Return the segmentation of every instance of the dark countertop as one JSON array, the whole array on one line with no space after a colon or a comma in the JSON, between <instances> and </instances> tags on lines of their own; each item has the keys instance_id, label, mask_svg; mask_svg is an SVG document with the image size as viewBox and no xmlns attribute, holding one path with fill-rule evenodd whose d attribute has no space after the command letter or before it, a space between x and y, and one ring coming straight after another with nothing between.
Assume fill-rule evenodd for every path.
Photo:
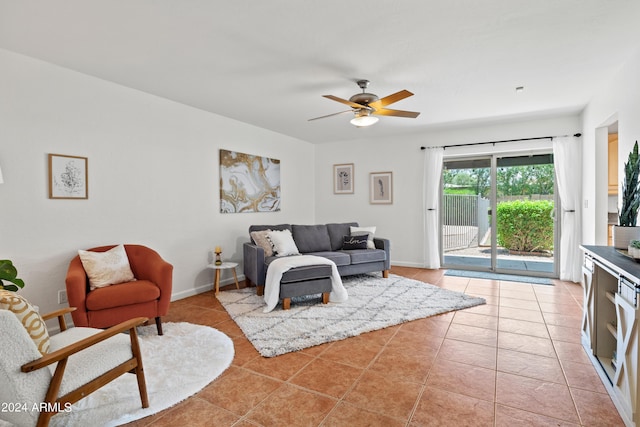
<instances>
[{"instance_id":1,"label":"dark countertop","mask_svg":"<svg viewBox=\"0 0 640 427\"><path fill-rule=\"evenodd\" d=\"M628 256L624 255L617 249L611 246L580 245L584 252L592 257L608 268L633 280L637 283L640 283L640 263Z\"/></svg>"}]
</instances>

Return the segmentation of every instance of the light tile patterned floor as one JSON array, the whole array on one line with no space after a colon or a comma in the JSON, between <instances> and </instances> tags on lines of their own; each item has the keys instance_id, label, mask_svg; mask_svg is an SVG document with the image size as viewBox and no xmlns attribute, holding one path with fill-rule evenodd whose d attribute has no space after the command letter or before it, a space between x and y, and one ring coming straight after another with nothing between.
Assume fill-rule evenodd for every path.
<instances>
[{"instance_id":1,"label":"light tile patterned floor","mask_svg":"<svg viewBox=\"0 0 640 427\"><path fill-rule=\"evenodd\" d=\"M549 286L443 276L443 271L393 267L393 273L486 298L489 304L408 323L269 359L261 357L210 292L174 302L165 321L186 321L213 326L232 337L236 346L236 356L231 367L219 378L196 395L170 409L131 424L135 426L355 426L596 426L623 426L622 421L580 344L580 327L582 291L579 284L556 281L556 286Z\"/></svg>"}]
</instances>

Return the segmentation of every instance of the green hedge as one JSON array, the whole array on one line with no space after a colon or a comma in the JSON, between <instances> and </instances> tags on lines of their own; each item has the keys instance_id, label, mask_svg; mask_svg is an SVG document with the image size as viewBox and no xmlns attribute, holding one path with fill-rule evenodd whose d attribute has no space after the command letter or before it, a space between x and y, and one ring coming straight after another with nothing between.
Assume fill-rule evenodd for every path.
<instances>
[{"instance_id":1,"label":"green hedge","mask_svg":"<svg viewBox=\"0 0 640 427\"><path fill-rule=\"evenodd\" d=\"M553 208L553 201L522 201L500 202L497 207L497 241L499 245L510 250L523 252L546 251L553 249L553 220L551 216Z\"/></svg>"}]
</instances>

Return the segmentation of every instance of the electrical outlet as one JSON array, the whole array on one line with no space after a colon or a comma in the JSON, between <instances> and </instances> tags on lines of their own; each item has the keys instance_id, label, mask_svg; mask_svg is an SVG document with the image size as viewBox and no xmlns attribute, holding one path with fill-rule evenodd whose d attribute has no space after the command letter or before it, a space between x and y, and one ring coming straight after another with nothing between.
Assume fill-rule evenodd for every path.
<instances>
[{"instance_id":1,"label":"electrical outlet","mask_svg":"<svg viewBox=\"0 0 640 427\"><path fill-rule=\"evenodd\" d=\"M68 303L67 292L66 290L59 290L58 295L58 304L66 304Z\"/></svg>"}]
</instances>

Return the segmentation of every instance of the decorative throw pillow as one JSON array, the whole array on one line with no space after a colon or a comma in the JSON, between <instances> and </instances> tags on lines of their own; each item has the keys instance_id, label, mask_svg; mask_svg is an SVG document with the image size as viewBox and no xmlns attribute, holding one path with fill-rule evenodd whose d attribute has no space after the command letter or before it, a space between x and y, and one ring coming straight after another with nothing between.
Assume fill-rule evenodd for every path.
<instances>
[{"instance_id":1,"label":"decorative throw pillow","mask_svg":"<svg viewBox=\"0 0 640 427\"><path fill-rule=\"evenodd\" d=\"M351 235L363 235L364 233L368 233L367 248L370 249L376 249L373 239L374 239L374 235L376 230L376 226L366 227L357 227L351 226L350 231Z\"/></svg>"},{"instance_id":2,"label":"decorative throw pillow","mask_svg":"<svg viewBox=\"0 0 640 427\"><path fill-rule=\"evenodd\" d=\"M363 249L367 249L368 233L362 235L358 235L344 236L343 239L343 244L342 249L345 250Z\"/></svg>"},{"instance_id":3,"label":"decorative throw pillow","mask_svg":"<svg viewBox=\"0 0 640 427\"><path fill-rule=\"evenodd\" d=\"M24 327L41 354L44 355L49 352L50 344L49 335L44 321L38 312L34 308L25 298L18 294L7 290L0 290L0 309L12 311Z\"/></svg>"},{"instance_id":4,"label":"decorative throw pillow","mask_svg":"<svg viewBox=\"0 0 640 427\"><path fill-rule=\"evenodd\" d=\"M85 271L89 279L91 290L115 284L134 281L136 280L131 269L124 245L121 244L105 252L98 252L79 250L78 253Z\"/></svg>"},{"instance_id":5,"label":"decorative throw pillow","mask_svg":"<svg viewBox=\"0 0 640 427\"><path fill-rule=\"evenodd\" d=\"M268 234L273 230L264 230L262 231L254 231L250 233L251 237L256 244L264 250L265 257L273 256L273 247L271 242L268 237Z\"/></svg>"},{"instance_id":6,"label":"decorative throw pillow","mask_svg":"<svg viewBox=\"0 0 640 427\"><path fill-rule=\"evenodd\" d=\"M280 231L271 231L268 233L268 237L272 244L276 256L299 255L299 251L293 239L291 231L287 229Z\"/></svg>"}]
</instances>

